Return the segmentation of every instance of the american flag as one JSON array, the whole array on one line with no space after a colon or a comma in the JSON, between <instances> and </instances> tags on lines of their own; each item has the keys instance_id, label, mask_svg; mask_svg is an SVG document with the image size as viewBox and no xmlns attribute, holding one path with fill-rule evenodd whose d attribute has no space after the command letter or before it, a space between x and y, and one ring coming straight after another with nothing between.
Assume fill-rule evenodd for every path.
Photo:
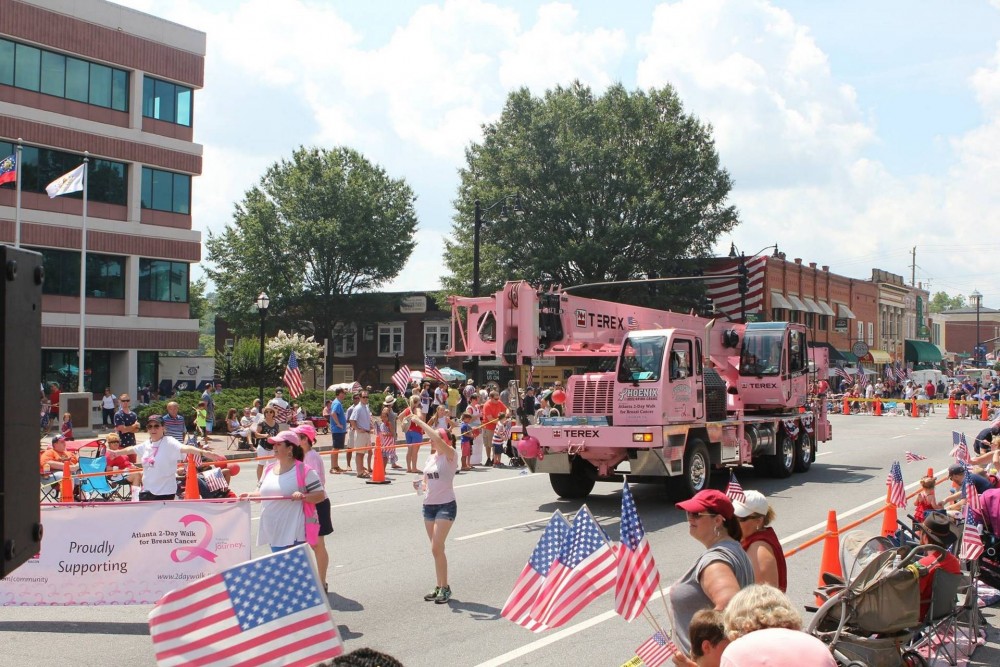
<instances>
[{"instance_id":1,"label":"american flag","mask_svg":"<svg viewBox=\"0 0 1000 667\"><path fill-rule=\"evenodd\" d=\"M563 625L597 597L614 587L617 570L616 560L608 537L593 517L586 505L578 510L569 533L531 609L531 615L539 622L551 628Z\"/></svg>"},{"instance_id":2,"label":"american flag","mask_svg":"<svg viewBox=\"0 0 1000 667\"><path fill-rule=\"evenodd\" d=\"M343 648L326 599L315 571L311 549L307 544L267 555L193 582L166 594L149 613L150 633L158 665L310 665L341 655Z\"/></svg>"},{"instance_id":3,"label":"american flag","mask_svg":"<svg viewBox=\"0 0 1000 667\"><path fill-rule=\"evenodd\" d=\"M627 320L627 327L629 331L633 331L639 329L639 324L636 318L632 316L628 316L626 322Z\"/></svg>"},{"instance_id":4,"label":"american flag","mask_svg":"<svg viewBox=\"0 0 1000 667\"><path fill-rule=\"evenodd\" d=\"M201 474L209 490L214 492L226 490L228 487L223 471L220 467L214 466Z\"/></svg>"},{"instance_id":5,"label":"american flag","mask_svg":"<svg viewBox=\"0 0 1000 667\"><path fill-rule=\"evenodd\" d=\"M525 387L533 386L534 380L533 376L534 372L534 366L529 364L529 369L527 377L525 383Z\"/></svg>"},{"instance_id":6,"label":"american flag","mask_svg":"<svg viewBox=\"0 0 1000 667\"><path fill-rule=\"evenodd\" d=\"M950 453L956 460L958 462L965 463L967 464L970 460L970 456L964 432L963 433L955 432L953 430L953 442L955 445Z\"/></svg>"},{"instance_id":7,"label":"american flag","mask_svg":"<svg viewBox=\"0 0 1000 667\"><path fill-rule=\"evenodd\" d=\"M746 498L743 488L736 478L734 473L731 470L731 476L725 492L726 496L732 501L745 502Z\"/></svg>"},{"instance_id":8,"label":"american flag","mask_svg":"<svg viewBox=\"0 0 1000 667\"><path fill-rule=\"evenodd\" d=\"M970 477L970 473L967 468L963 478L962 489L963 494L966 499L966 504L967 508L976 513L981 514L983 509L981 499L977 489Z\"/></svg>"},{"instance_id":9,"label":"american flag","mask_svg":"<svg viewBox=\"0 0 1000 667\"><path fill-rule=\"evenodd\" d=\"M295 352L291 351L286 369L283 377L285 385L288 387L291 397L295 398L304 392L304 387Z\"/></svg>"},{"instance_id":10,"label":"american flag","mask_svg":"<svg viewBox=\"0 0 1000 667\"><path fill-rule=\"evenodd\" d=\"M411 376L410 368L406 365L402 365L398 371L392 376L392 383L399 389L400 393L404 393L409 385Z\"/></svg>"},{"instance_id":11,"label":"american flag","mask_svg":"<svg viewBox=\"0 0 1000 667\"><path fill-rule=\"evenodd\" d=\"M909 370L898 362L897 362L894 370L897 380L902 381L906 380L909 375Z\"/></svg>"},{"instance_id":12,"label":"american flag","mask_svg":"<svg viewBox=\"0 0 1000 667\"><path fill-rule=\"evenodd\" d=\"M661 632L658 631L636 649L636 654L642 661L646 667L658 667L678 652L678 647Z\"/></svg>"},{"instance_id":13,"label":"american flag","mask_svg":"<svg viewBox=\"0 0 1000 667\"><path fill-rule=\"evenodd\" d=\"M867 375L863 368L859 367L857 373L857 381L861 388L866 388L869 382Z\"/></svg>"},{"instance_id":14,"label":"american flag","mask_svg":"<svg viewBox=\"0 0 1000 667\"><path fill-rule=\"evenodd\" d=\"M363 388L362 386L358 381L354 381L351 387L351 390L352 394L355 393L361 392Z\"/></svg>"},{"instance_id":15,"label":"american flag","mask_svg":"<svg viewBox=\"0 0 1000 667\"><path fill-rule=\"evenodd\" d=\"M527 563L515 582L514 587L501 612L501 616L534 632L539 632L547 628L530 615L531 608L571 528L570 524L560 512L556 511L550 519L541 538L535 547Z\"/></svg>"},{"instance_id":16,"label":"american flag","mask_svg":"<svg viewBox=\"0 0 1000 667\"><path fill-rule=\"evenodd\" d=\"M389 451L394 449L396 443L394 434L391 432L390 428L380 421L378 427L378 431L379 443L383 449L385 457L389 455Z\"/></svg>"},{"instance_id":17,"label":"american flag","mask_svg":"<svg viewBox=\"0 0 1000 667\"><path fill-rule=\"evenodd\" d=\"M908 451L906 451L906 463L918 462L927 459L927 457L919 454Z\"/></svg>"},{"instance_id":18,"label":"american flag","mask_svg":"<svg viewBox=\"0 0 1000 667\"><path fill-rule=\"evenodd\" d=\"M835 370L835 374L840 377L846 382L853 383L854 379L853 375L846 370L842 367L838 366Z\"/></svg>"},{"instance_id":19,"label":"american flag","mask_svg":"<svg viewBox=\"0 0 1000 667\"><path fill-rule=\"evenodd\" d=\"M905 508L907 503L905 489L901 472L901 468L898 461L894 461L887 476L887 484L889 487L889 502L899 508Z\"/></svg>"},{"instance_id":20,"label":"american flag","mask_svg":"<svg viewBox=\"0 0 1000 667\"><path fill-rule=\"evenodd\" d=\"M429 377L441 382L445 382L446 381L444 377L437 368L435 359L430 356L425 356L424 361L424 373L425 377Z\"/></svg>"},{"instance_id":21,"label":"american flag","mask_svg":"<svg viewBox=\"0 0 1000 667\"><path fill-rule=\"evenodd\" d=\"M969 484L970 496L967 501L965 524L963 531L961 544L959 558L965 560L976 560L982 555L984 548L980 531L981 524L976 512L972 507L972 494L975 494L978 502L978 494L975 489L974 485Z\"/></svg>"},{"instance_id":22,"label":"american flag","mask_svg":"<svg viewBox=\"0 0 1000 667\"><path fill-rule=\"evenodd\" d=\"M887 380L893 380L895 377L895 373L890 365L886 365L884 371L885 376Z\"/></svg>"},{"instance_id":23,"label":"american flag","mask_svg":"<svg viewBox=\"0 0 1000 667\"><path fill-rule=\"evenodd\" d=\"M627 481L623 485L621 513L621 542L618 546L617 576L615 590L616 612L626 620L631 621L641 613L659 584L660 576L657 568Z\"/></svg>"}]
</instances>

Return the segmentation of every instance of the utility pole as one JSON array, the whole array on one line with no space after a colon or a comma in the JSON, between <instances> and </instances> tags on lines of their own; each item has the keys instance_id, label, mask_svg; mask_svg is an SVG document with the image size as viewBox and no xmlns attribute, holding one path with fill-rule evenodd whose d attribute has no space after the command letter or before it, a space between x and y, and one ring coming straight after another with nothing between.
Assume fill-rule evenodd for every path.
<instances>
[{"instance_id":1,"label":"utility pole","mask_svg":"<svg viewBox=\"0 0 1000 667\"><path fill-rule=\"evenodd\" d=\"M916 251L916 247L914 246L911 253L912 257L911 270L911 287L915 287L915 273L916 263L915 259Z\"/></svg>"}]
</instances>

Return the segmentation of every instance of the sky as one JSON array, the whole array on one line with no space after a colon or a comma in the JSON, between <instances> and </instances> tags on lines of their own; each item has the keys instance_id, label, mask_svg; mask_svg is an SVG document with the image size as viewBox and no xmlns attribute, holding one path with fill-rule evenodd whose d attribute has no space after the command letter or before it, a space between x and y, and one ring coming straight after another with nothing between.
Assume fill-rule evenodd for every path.
<instances>
[{"instance_id":1,"label":"sky","mask_svg":"<svg viewBox=\"0 0 1000 667\"><path fill-rule=\"evenodd\" d=\"M722 165L735 181L729 200L739 209L740 226L716 240L716 254L727 255L731 242L748 255L776 242L789 258L826 265L835 273L865 279L878 267L952 295L982 292L984 307L1000 307L1000 283L994 285L1000 234L1000 1L739 0L529 2L468 0L418 1L122 0L123 4L207 33L205 88L195 93L194 140L204 146L203 173L193 185L194 225L203 232L222 230L231 220L234 206L272 163L288 157L297 146L350 146L411 185L417 196L417 248L387 290L429 290L441 287L443 240L450 234L464 149L482 138L482 125L497 120L508 93L525 85L536 95L578 79L600 93L616 81L633 90L673 85L689 113L712 125Z\"/></svg>"}]
</instances>

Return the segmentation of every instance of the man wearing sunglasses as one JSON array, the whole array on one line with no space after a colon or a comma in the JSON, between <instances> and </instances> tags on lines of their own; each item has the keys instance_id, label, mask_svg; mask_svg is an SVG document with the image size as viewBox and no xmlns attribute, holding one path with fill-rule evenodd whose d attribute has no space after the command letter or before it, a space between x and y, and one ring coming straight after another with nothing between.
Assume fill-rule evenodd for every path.
<instances>
[{"instance_id":1,"label":"man wearing sunglasses","mask_svg":"<svg viewBox=\"0 0 1000 667\"><path fill-rule=\"evenodd\" d=\"M123 447L130 447L136 445L135 433L139 431L138 416L131 409L131 403L129 394L122 394L119 398L120 409L114 415L113 422L116 430L120 436L121 443Z\"/></svg>"}]
</instances>

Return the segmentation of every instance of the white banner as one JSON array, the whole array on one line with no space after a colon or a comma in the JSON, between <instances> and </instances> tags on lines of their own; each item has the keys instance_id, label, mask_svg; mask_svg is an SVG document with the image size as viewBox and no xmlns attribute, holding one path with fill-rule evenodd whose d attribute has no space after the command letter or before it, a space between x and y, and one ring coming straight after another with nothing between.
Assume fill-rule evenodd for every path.
<instances>
[{"instance_id":1,"label":"white banner","mask_svg":"<svg viewBox=\"0 0 1000 667\"><path fill-rule=\"evenodd\" d=\"M154 604L167 592L184 584L249 560L251 555L249 502L224 503L164 501L41 507L44 534L40 553L0 581L0 606Z\"/></svg>"}]
</instances>

